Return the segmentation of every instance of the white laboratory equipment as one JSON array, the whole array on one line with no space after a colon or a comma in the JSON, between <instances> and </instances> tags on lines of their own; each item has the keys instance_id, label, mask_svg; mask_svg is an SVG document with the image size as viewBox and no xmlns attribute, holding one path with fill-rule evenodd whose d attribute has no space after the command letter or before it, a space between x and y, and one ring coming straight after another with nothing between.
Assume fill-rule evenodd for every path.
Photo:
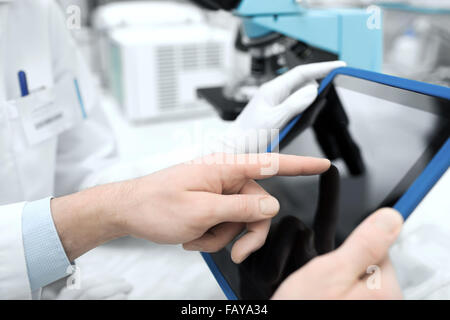
<instances>
[{"instance_id":1,"label":"white laboratory equipment","mask_svg":"<svg viewBox=\"0 0 450 320\"><path fill-rule=\"evenodd\" d=\"M135 2L115 3L102 7L95 15L95 27L101 34L101 53L104 64L102 73L105 77L104 81L122 108L127 119L134 121L169 119L204 113L212 108L197 98L197 88L224 85L232 59L234 29L227 30L213 26L207 21L202 11L193 6L167 1L164 2Z\"/></svg>"}]
</instances>

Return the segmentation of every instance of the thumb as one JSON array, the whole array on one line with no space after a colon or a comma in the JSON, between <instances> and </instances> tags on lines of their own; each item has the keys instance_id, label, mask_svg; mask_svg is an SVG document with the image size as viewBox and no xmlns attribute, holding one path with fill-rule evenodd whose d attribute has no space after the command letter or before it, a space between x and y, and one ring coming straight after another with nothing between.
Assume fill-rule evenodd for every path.
<instances>
[{"instance_id":1,"label":"thumb","mask_svg":"<svg viewBox=\"0 0 450 320\"><path fill-rule=\"evenodd\" d=\"M340 261L344 261L344 265L352 276L358 277L365 273L369 266L382 263L388 253L389 248L395 241L400 233L403 222L402 216L395 210L386 208L378 211L370 216L355 230L338 250L334 254L339 255Z\"/></svg>"}]
</instances>

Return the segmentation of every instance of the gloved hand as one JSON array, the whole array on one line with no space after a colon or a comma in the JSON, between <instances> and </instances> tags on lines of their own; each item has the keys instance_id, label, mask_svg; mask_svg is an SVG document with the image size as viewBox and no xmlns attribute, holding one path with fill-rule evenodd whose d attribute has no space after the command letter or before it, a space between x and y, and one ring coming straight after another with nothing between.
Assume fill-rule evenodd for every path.
<instances>
[{"instance_id":1,"label":"gloved hand","mask_svg":"<svg viewBox=\"0 0 450 320\"><path fill-rule=\"evenodd\" d=\"M100 277L92 275L81 280L80 289L75 289L64 287L57 296L55 300L126 300L133 287L122 278L108 277Z\"/></svg>"},{"instance_id":2,"label":"gloved hand","mask_svg":"<svg viewBox=\"0 0 450 320\"><path fill-rule=\"evenodd\" d=\"M271 133L273 129L280 130L284 128L293 118L304 111L313 103L317 96L318 92L318 85L316 80L323 78L335 69L347 65L342 61L329 62L304 65L298 67L263 85L236 120L232 124L225 134L219 138L219 141L211 144L207 153L219 152L232 153L257 153L266 152L269 145L272 140Z\"/></svg>"}]
</instances>

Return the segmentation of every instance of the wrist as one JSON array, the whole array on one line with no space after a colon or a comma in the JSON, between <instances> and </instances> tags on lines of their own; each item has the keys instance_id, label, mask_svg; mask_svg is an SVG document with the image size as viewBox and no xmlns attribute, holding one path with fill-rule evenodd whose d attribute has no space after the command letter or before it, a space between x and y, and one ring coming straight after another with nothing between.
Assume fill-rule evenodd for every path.
<instances>
[{"instance_id":1,"label":"wrist","mask_svg":"<svg viewBox=\"0 0 450 320\"><path fill-rule=\"evenodd\" d=\"M120 217L120 210L116 203L118 202L116 190L118 186L112 184L89 189L78 193L51 200L51 209L54 222L63 246L70 261L72 261L88 251L104 243L126 235L122 230L122 220Z\"/></svg>"}]
</instances>

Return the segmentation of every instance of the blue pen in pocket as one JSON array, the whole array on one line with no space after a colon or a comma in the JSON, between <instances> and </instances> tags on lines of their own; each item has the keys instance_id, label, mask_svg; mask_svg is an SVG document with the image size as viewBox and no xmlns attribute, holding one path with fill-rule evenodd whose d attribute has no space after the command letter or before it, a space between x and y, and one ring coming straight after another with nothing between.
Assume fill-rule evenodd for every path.
<instances>
[{"instance_id":1,"label":"blue pen in pocket","mask_svg":"<svg viewBox=\"0 0 450 320\"><path fill-rule=\"evenodd\" d=\"M20 88L22 97L28 96L29 94L28 84L26 74L24 71L19 71L18 74Z\"/></svg>"}]
</instances>

